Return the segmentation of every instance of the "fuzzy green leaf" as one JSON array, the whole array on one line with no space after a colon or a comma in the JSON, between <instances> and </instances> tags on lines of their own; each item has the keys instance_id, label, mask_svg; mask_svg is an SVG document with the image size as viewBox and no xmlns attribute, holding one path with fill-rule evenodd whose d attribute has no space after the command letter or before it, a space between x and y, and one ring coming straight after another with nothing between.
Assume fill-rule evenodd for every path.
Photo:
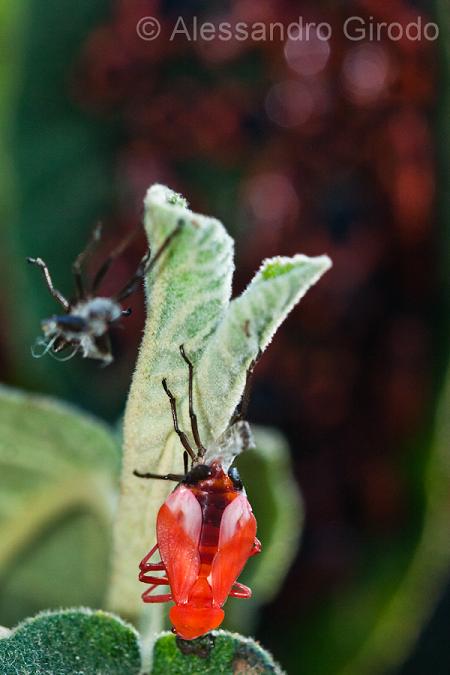
<instances>
[{"instance_id":1,"label":"fuzzy green leaf","mask_svg":"<svg viewBox=\"0 0 450 675\"><path fill-rule=\"evenodd\" d=\"M4 675L134 675L140 672L140 658L138 636L135 630L115 616L103 612L84 609L77 609L54 612L45 612L20 624L11 634L0 641L0 672Z\"/></svg>"},{"instance_id":2,"label":"fuzzy green leaf","mask_svg":"<svg viewBox=\"0 0 450 675\"><path fill-rule=\"evenodd\" d=\"M164 472L172 470L182 471L182 454L174 437L170 409L161 382L167 375L169 387L180 400L185 397L187 380L185 365L180 356L179 345L184 342L195 359L203 352L207 340L224 314L230 297L233 266L233 243L217 220L196 215L189 211L181 197L161 186L154 186L147 195L145 222L153 252L182 220L183 227L170 249L147 280L148 312L144 336L129 396L124 422L124 453L121 496L115 530L115 545L110 603L112 609L129 618L136 618L142 605L140 598L142 588L137 579L137 566L154 542L156 513L171 487L162 481L146 481L132 476L133 470ZM185 425L187 415L181 414L180 418Z\"/></svg>"},{"instance_id":3,"label":"fuzzy green leaf","mask_svg":"<svg viewBox=\"0 0 450 675\"><path fill-rule=\"evenodd\" d=\"M231 675L239 673L249 675L281 675L282 671L268 652L261 648L259 644L252 640L233 633L219 630L211 633L204 637L187 643L182 640L181 645L183 649L188 649L191 653L182 653L173 634L164 634L158 638L154 647L153 664L151 675L205 675Z\"/></svg>"},{"instance_id":4,"label":"fuzzy green leaf","mask_svg":"<svg viewBox=\"0 0 450 675\"><path fill-rule=\"evenodd\" d=\"M146 481L133 476L133 470L158 472L182 472L182 453L180 444L173 430L169 404L160 382L165 377L176 398L181 428L190 431L187 395L187 368L179 353L181 343L195 365L194 394L202 441L207 445L224 431L243 392L246 370L259 351L265 348L279 325L305 292L332 264L326 256L311 259L300 255L293 258L276 258L265 262L246 291L230 303L233 246L220 221L190 212L181 197L157 184L147 193L145 222L150 242L154 251L179 222L183 223L182 230L148 279L148 314L144 336L126 410L124 425L125 452L122 477L122 492L115 532L115 546L110 608L132 619L143 612L136 571L138 562L154 543L156 513L171 487L161 481Z\"/></svg>"},{"instance_id":5,"label":"fuzzy green leaf","mask_svg":"<svg viewBox=\"0 0 450 675\"><path fill-rule=\"evenodd\" d=\"M311 286L330 268L331 264L327 256L312 258L302 255L297 255L292 258L276 258L264 261L260 269L242 295L231 302L224 318L209 341L198 367L198 385L202 392L201 409L206 419L212 438L217 438L226 428L233 411L240 399L244 388L247 368L249 364L270 342L278 327Z\"/></svg>"},{"instance_id":6,"label":"fuzzy green leaf","mask_svg":"<svg viewBox=\"0 0 450 675\"><path fill-rule=\"evenodd\" d=\"M9 625L46 607L58 607L62 604L86 603L101 604L104 591L119 460L118 448L107 427L74 409L43 397L27 395L2 387L0 395L0 622Z\"/></svg>"}]
</instances>

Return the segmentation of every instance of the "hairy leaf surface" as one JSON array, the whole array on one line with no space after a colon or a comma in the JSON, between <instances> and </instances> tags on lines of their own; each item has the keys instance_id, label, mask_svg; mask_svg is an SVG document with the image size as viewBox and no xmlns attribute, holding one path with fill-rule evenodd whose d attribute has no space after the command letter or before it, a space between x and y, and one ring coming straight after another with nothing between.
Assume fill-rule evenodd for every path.
<instances>
[{"instance_id":1,"label":"hairy leaf surface","mask_svg":"<svg viewBox=\"0 0 450 675\"><path fill-rule=\"evenodd\" d=\"M147 481L132 476L134 470L162 473L182 471L182 448L174 432L169 403L160 383L164 377L176 398L181 428L190 434L187 404L188 370L179 352L179 345L184 344L186 352L194 363L195 381L194 401L202 439L206 445L220 436L227 426L232 414L242 395L248 366L260 351L264 350L284 318L305 293L331 265L329 257L308 258L302 255L266 260L244 293L230 302L233 265L233 243L219 221L191 212L182 197L162 186L156 184L147 192L145 223L151 247L155 250L178 224L182 222L182 229L147 280L148 313L144 336L126 410L124 426L124 458L119 516L115 531L115 548L110 602L112 609L133 618L142 612L141 593L143 589L137 580L136 566L154 542L156 513L171 487L163 482Z\"/></svg>"}]
</instances>

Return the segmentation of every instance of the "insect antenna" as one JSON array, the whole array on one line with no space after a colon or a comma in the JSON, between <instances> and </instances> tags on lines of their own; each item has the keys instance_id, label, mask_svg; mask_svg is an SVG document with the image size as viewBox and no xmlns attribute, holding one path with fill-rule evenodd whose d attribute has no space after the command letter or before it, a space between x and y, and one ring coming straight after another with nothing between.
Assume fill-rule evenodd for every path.
<instances>
[{"instance_id":1,"label":"insect antenna","mask_svg":"<svg viewBox=\"0 0 450 675\"><path fill-rule=\"evenodd\" d=\"M178 483L184 480L185 475L175 474L168 474L162 475L149 472L144 473L134 470L133 473L136 477L147 479L156 479L174 481Z\"/></svg>"},{"instance_id":2,"label":"insect antenna","mask_svg":"<svg viewBox=\"0 0 450 675\"><path fill-rule=\"evenodd\" d=\"M193 364L187 356L184 349L184 345L180 345L180 352L182 357L188 366L189 370L189 412L193 437L198 451L199 457L203 457L206 453L206 449L201 442L198 427L197 417L194 411L193 404Z\"/></svg>"}]
</instances>

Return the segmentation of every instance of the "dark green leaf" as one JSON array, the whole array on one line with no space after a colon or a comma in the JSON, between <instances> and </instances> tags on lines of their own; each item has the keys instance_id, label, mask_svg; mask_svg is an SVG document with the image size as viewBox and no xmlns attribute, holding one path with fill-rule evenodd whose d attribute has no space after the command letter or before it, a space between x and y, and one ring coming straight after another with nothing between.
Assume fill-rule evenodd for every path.
<instances>
[{"instance_id":1,"label":"dark green leaf","mask_svg":"<svg viewBox=\"0 0 450 675\"><path fill-rule=\"evenodd\" d=\"M152 671L150 675L231 675L235 674L248 675L282 674L281 669L273 660L271 655L263 649L254 641L236 634L223 631L213 631L211 634L190 642L178 641L173 634L164 634L159 637L155 645Z\"/></svg>"},{"instance_id":2,"label":"dark green leaf","mask_svg":"<svg viewBox=\"0 0 450 675\"><path fill-rule=\"evenodd\" d=\"M45 612L20 624L9 636L0 641L0 672L4 675L129 675L137 674L140 669L140 656L137 633L133 628L116 617L101 611L93 611L85 609L75 609L56 612Z\"/></svg>"}]
</instances>

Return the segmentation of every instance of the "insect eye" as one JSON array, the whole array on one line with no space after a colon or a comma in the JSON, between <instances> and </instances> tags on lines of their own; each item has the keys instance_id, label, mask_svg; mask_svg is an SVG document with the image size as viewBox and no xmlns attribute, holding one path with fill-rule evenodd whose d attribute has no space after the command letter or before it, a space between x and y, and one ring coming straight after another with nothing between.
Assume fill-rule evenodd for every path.
<instances>
[{"instance_id":1,"label":"insect eye","mask_svg":"<svg viewBox=\"0 0 450 675\"><path fill-rule=\"evenodd\" d=\"M242 490L243 488L243 484L240 477L238 470L236 467L231 467L228 472L228 475L232 482L234 487L238 490Z\"/></svg>"}]
</instances>

